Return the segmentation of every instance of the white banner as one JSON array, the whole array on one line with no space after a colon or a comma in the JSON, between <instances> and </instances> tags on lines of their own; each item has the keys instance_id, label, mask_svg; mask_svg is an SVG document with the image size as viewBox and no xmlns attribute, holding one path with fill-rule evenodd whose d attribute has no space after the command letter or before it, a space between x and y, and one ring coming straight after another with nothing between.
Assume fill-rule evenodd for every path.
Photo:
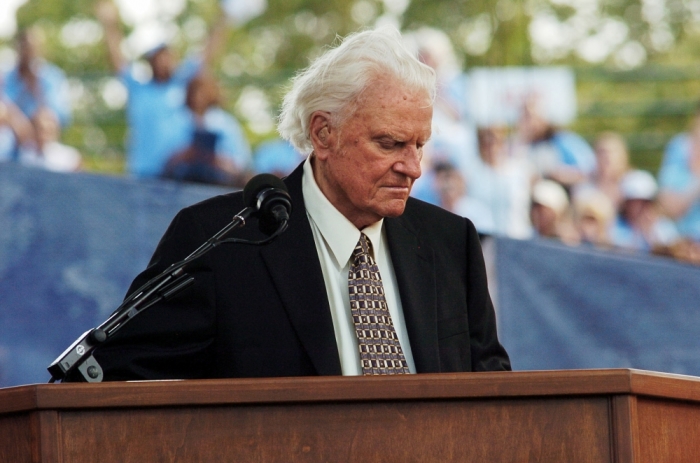
<instances>
[{"instance_id":1,"label":"white banner","mask_svg":"<svg viewBox=\"0 0 700 463\"><path fill-rule=\"evenodd\" d=\"M479 126L512 125L516 123L524 103L529 100L535 99L542 114L548 121L556 125L566 125L573 121L576 115L576 93L574 72L568 67L504 67L502 68L473 68L470 72L467 86L470 110L474 122Z\"/></svg>"}]
</instances>

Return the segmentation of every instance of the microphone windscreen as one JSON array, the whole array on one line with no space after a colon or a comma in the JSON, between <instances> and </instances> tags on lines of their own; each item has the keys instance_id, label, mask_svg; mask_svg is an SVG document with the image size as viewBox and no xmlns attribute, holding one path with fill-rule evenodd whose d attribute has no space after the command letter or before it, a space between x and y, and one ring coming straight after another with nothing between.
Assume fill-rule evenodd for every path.
<instances>
[{"instance_id":1,"label":"microphone windscreen","mask_svg":"<svg viewBox=\"0 0 700 463\"><path fill-rule=\"evenodd\" d=\"M258 194L263 190L270 188L280 189L287 192L287 188L285 184L281 179L274 175L266 173L259 174L250 179L245 186L243 192L243 196L246 206L255 208Z\"/></svg>"}]
</instances>

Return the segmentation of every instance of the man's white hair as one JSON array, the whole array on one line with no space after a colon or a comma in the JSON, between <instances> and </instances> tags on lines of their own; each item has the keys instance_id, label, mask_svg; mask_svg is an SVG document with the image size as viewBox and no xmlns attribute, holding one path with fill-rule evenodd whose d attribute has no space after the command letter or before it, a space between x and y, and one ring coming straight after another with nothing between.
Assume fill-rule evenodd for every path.
<instances>
[{"instance_id":1,"label":"man's white hair","mask_svg":"<svg viewBox=\"0 0 700 463\"><path fill-rule=\"evenodd\" d=\"M398 30L392 27L383 27L378 29L360 32L347 36L340 45L326 52L318 58L307 68L294 77L291 89L284 98L278 125L278 132L302 153L307 154L313 150L309 134L309 124L311 116L315 111L325 111L331 114L332 121L336 124L342 124L343 120L352 114L353 105L361 94L376 78L386 76L397 81L397 85L402 85L419 90L426 90L432 102L436 95L436 79L434 70L419 61L406 47Z\"/></svg>"}]
</instances>

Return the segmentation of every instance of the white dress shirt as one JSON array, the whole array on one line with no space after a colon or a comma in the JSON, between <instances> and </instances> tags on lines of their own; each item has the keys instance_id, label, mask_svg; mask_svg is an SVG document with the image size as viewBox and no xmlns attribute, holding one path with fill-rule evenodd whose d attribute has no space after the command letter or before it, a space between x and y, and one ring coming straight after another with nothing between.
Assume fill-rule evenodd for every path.
<instances>
[{"instance_id":1,"label":"white dress shirt","mask_svg":"<svg viewBox=\"0 0 700 463\"><path fill-rule=\"evenodd\" d=\"M322 192L315 181L309 156L303 166L302 190L307 214L311 227L327 291L343 375L362 375L357 336L352 318L348 290L348 276L351 256L360 238L361 232L331 204ZM411 374L416 372L406 328L402 307L394 270L389 252L382 219L362 230L372 243L374 258L379 268L389 311Z\"/></svg>"}]
</instances>

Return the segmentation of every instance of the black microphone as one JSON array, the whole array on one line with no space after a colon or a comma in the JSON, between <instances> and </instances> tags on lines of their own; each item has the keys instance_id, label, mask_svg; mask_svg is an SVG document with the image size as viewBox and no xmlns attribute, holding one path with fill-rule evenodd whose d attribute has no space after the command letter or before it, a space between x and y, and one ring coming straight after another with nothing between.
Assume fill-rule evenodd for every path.
<instances>
[{"instance_id":1,"label":"black microphone","mask_svg":"<svg viewBox=\"0 0 700 463\"><path fill-rule=\"evenodd\" d=\"M288 194L286 185L281 179L271 174L258 174L248 181L243 191L243 198L246 205L256 210L252 215L258 217L259 221L259 227L262 232L269 236L278 229L280 224L289 220L289 216L292 208L290 195Z\"/></svg>"}]
</instances>

